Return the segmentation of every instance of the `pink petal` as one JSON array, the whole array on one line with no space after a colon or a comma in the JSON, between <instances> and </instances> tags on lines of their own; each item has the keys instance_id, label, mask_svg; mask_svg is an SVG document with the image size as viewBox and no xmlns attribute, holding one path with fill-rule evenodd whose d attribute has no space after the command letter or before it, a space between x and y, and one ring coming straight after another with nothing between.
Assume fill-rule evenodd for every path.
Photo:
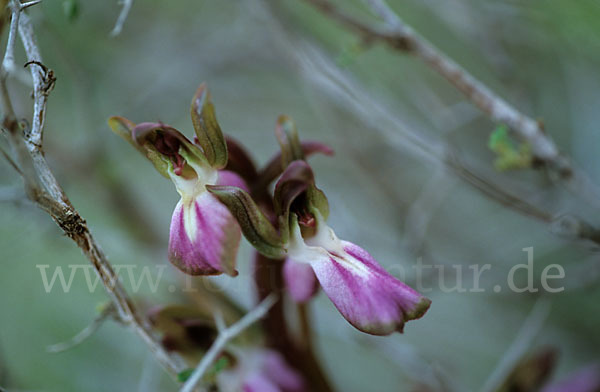
<instances>
[{"instance_id":1,"label":"pink petal","mask_svg":"<svg viewBox=\"0 0 600 392\"><path fill-rule=\"evenodd\" d=\"M387 335L397 331L402 332L405 321L422 317L429 307L430 301L411 288L389 274L363 249L349 242L342 241L342 246L347 255L330 255L329 259L324 258L311 263L318 279L325 292L346 320L358 329L364 332L375 335Z\"/></svg>"},{"instance_id":2,"label":"pink petal","mask_svg":"<svg viewBox=\"0 0 600 392\"><path fill-rule=\"evenodd\" d=\"M242 388L242 392L282 392L282 390L271 380L265 375L259 374L251 374L245 381Z\"/></svg>"},{"instance_id":3,"label":"pink petal","mask_svg":"<svg viewBox=\"0 0 600 392\"><path fill-rule=\"evenodd\" d=\"M171 223L169 247L169 260L178 268L189 275L213 275L223 273L233 276L237 275L235 268L235 260L241 236L241 232L239 226L226 207L219 202L210 192L202 192L193 202L186 206L180 201L177 205L173 214ZM189 219L186 227L186 215Z\"/></svg>"},{"instance_id":4,"label":"pink petal","mask_svg":"<svg viewBox=\"0 0 600 392\"><path fill-rule=\"evenodd\" d=\"M303 392L307 391L304 380L297 371L290 367L283 357L279 352L263 348L238 352L237 364L234 368L225 370L219 373L217 377L217 384L220 391L225 392Z\"/></svg>"},{"instance_id":5,"label":"pink petal","mask_svg":"<svg viewBox=\"0 0 600 392\"><path fill-rule=\"evenodd\" d=\"M565 379L559 382L546 387L541 392L596 392L600 391L600 364L595 364L578 371L570 375Z\"/></svg>"},{"instance_id":6,"label":"pink petal","mask_svg":"<svg viewBox=\"0 0 600 392\"><path fill-rule=\"evenodd\" d=\"M297 303L304 303L314 296L318 289L318 282L314 272L310 264L297 262L288 257L285 262L283 268L283 275L287 286L291 296Z\"/></svg>"},{"instance_id":7,"label":"pink petal","mask_svg":"<svg viewBox=\"0 0 600 392\"><path fill-rule=\"evenodd\" d=\"M216 185L233 186L240 188L248 192L250 191L248 186L246 183L239 175L232 171L224 170L220 170L218 173L218 180Z\"/></svg>"},{"instance_id":8,"label":"pink petal","mask_svg":"<svg viewBox=\"0 0 600 392\"><path fill-rule=\"evenodd\" d=\"M300 392L305 390L305 386L303 378L292 368L287 363L282 355L278 352L271 350L265 350L264 356L263 371L275 384L279 386L282 391L289 392Z\"/></svg>"}]
</instances>

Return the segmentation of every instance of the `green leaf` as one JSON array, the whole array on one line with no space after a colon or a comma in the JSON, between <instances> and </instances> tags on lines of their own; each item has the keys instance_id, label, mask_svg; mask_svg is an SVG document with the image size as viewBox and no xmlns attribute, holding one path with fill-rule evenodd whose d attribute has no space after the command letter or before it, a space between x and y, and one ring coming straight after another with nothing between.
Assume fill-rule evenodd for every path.
<instances>
[{"instance_id":1,"label":"green leaf","mask_svg":"<svg viewBox=\"0 0 600 392\"><path fill-rule=\"evenodd\" d=\"M206 188L220 200L229 210L236 219L240 226L245 237L257 251L270 258L280 258L284 256L285 252L281 238L277 231L265 216L247 192L242 189L231 186L219 186L207 185Z\"/></svg>"},{"instance_id":2,"label":"green leaf","mask_svg":"<svg viewBox=\"0 0 600 392\"><path fill-rule=\"evenodd\" d=\"M512 141L508 133L508 129L506 125L501 124L494 130L490 136L488 146L497 156L494 162L494 166L498 171L502 171L518 169L530 168L533 160L533 155L529 144L526 143L520 144L517 149Z\"/></svg>"},{"instance_id":3,"label":"green leaf","mask_svg":"<svg viewBox=\"0 0 600 392\"><path fill-rule=\"evenodd\" d=\"M185 383L193 373L194 369L190 368L188 368L177 374L177 380L181 383Z\"/></svg>"},{"instance_id":4,"label":"green leaf","mask_svg":"<svg viewBox=\"0 0 600 392\"><path fill-rule=\"evenodd\" d=\"M494 152L498 154L504 153L515 149L509 137L508 133L508 129L506 125L501 124L492 132L490 136L488 145L490 149Z\"/></svg>"},{"instance_id":5,"label":"green leaf","mask_svg":"<svg viewBox=\"0 0 600 392\"><path fill-rule=\"evenodd\" d=\"M227 146L226 142L220 127L217 121L214 108L209 91L203 82L197 90L192 100L191 109L191 115L192 121L199 144L202 148L209 163L214 168L221 169L225 167L228 159Z\"/></svg>"},{"instance_id":6,"label":"green leaf","mask_svg":"<svg viewBox=\"0 0 600 392\"><path fill-rule=\"evenodd\" d=\"M206 377L209 378L214 378L222 371L228 368L231 364L229 359L226 355L222 355L222 356L218 358L212 368L207 372Z\"/></svg>"}]
</instances>

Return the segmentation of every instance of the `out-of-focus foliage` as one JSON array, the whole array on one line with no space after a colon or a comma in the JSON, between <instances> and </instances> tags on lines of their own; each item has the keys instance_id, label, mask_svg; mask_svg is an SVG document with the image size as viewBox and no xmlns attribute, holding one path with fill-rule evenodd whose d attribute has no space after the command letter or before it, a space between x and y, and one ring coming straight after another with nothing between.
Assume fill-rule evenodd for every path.
<instances>
[{"instance_id":1,"label":"out-of-focus foliage","mask_svg":"<svg viewBox=\"0 0 600 392\"><path fill-rule=\"evenodd\" d=\"M470 264L492 264L492 270L482 275L483 293L430 291L417 287L434 302L425 318L407 326L404 334L383 339L366 336L349 327L322 293L312 307L318 352L337 389L344 391L372 390L375 381L378 391L409 390L411 383L450 383L460 390L479 390L515 337L537 298L531 294L509 294L505 282L510 267L528 261L523 248L534 247L534 279L537 286L543 267L557 262L566 268L565 292L550 295L551 314L531 346L548 345L559 350L556 378L599 358L600 344L598 303L600 299L598 255L591 246L555 236L549 224L524 216L492 200L449 171L439 169L439 158L417 148L438 140L456 147L462 160L482 176L546 209L583 216L596 225L600 221L586 196L555 186L539 172L528 170L497 172L487 140L495 126L447 83L410 55L399 55L377 45L356 50L357 38L300 1L157 1L136 1L119 37L109 36L121 7L115 2L81 0L71 3L47 0L30 10L45 61L59 79L49 101L45 139L47 159L114 265L166 266L157 294L145 284L135 297L148 306L180 301L181 276L166 261L169 217L178 197L168 180L159 178L145 159L111 132L106 123L110 115L122 115L134 121L164 121L190 134L189 101L200 81L209 82L222 130L246 144L262 164L278 149L273 127L282 112L295 118L301 138L328 142L336 151L335 158L317 157L311 162L319 185L330 198L331 223L341 238L360 243L393 274L415 284L414 263L439 267L425 269L425 288L439 286L441 266L446 266L445 285L453 288L457 269L471 277ZM582 170L600 184L600 75L600 6L597 1L431 0L402 0L390 4L411 25L525 113L543 119L548 133ZM173 390L173 383L164 376L141 342L121 326L108 321L90 340L60 355L45 352L46 346L68 339L94 319L96 304L106 299L100 286L91 295L79 270L68 294L57 288L46 294L38 265L49 265L50 278L55 266L85 265L87 261L46 215L24 202L13 202L9 188L3 189L0 222L0 246L3 269L0 275L0 385L18 389L53 391ZM214 278L244 307L253 303L247 245L237 259L241 276ZM29 91L16 79L8 81L19 116L31 114ZM333 80L349 79L359 100L374 102L367 119ZM0 176L3 186L19 187L22 183L4 160ZM337 2L360 16L366 12L360 2ZM17 60L25 62L19 47Z\"/></svg>"}]
</instances>

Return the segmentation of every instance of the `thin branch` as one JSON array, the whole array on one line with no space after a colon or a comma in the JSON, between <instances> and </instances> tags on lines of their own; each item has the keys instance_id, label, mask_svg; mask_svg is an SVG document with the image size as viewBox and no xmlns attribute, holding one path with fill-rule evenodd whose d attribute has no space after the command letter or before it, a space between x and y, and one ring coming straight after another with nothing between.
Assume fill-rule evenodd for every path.
<instances>
[{"instance_id":1,"label":"thin branch","mask_svg":"<svg viewBox=\"0 0 600 392\"><path fill-rule=\"evenodd\" d=\"M486 381L481 392L491 392L496 390L510 373L516 363L524 356L531 345L534 339L542 328L551 310L551 304L546 298L540 298L534 305L530 313L524 322L512 344L511 344L502 357L494 370Z\"/></svg>"},{"instance_id":2,"label":"thin branch","mask_svg":"<svg viewBox=\"0 0 600 392\"><path fill-rule=\"evenodd\" d=\"M21 203L30 201L24 197L23 190L21 186L4 186L0 188L0 203L10 202Z\"/></svg>"},{"instance_id":3,"label":"thin branch","mask_svg":"<svg viewBox=\"0 0 600 392\"><path fill-rule=\"evenodd\" d=\"M110 34L112 37L119 35L121 32L128 15L133 4L133 0L122 0L123 6L116 23L113 29Z\"/></svg>"},{"instance_id":4,"label":"thin branch","mask_svg":"<svg viewBox=\"0 0 600 392\"><path fill-rule=\"evenodd\" d=\"M221 331L211 347L201 360L196 368L189 378L180 390L180 392L190 392L194 390L210 366L221 352L224 347L230 340L238 335L255 322L264 316L268 311L277 301L277 297L274 293L262 300L259 305L249 312L237 322L229 327Z\"/></svg>"},{"instance_id":5,"label":"thin branch","mask_svg":"<svg viewBox=\"0 0 600 392\"><path fill-rule=\"evenodd\" d=\"M115 314L115 310L114 305L110 304L110 305L105 306L101 313L95 317L93 321L81 331L67 341L48 346L45 350L50 353L57 353L66 351L82 343L98 330L99 328L108 317Z\"/></svg>"},{"instance_id":6,"label":"thin branch","mask_svg":"<svg viewBox=\"0 0 600 392\"><path fill-rule=\"evenodd\" d=\"M0 147L0 152L3 156L13 168L15 171L21 175L23 175L22 171L20 169L17 164L12 158L4 149Z\"/></svg>"},{"instance_id":7,"label":"thin branch","mask_svg":"<svg viewBox=\"0 0 600 392\"><path fill-rule=\"evenodd\" d=\"M43 1L41 0L34 0L32 1L31 1L23 3L20 4L21 8L21 10L23 10L30 7L40 3Z\"/></svg>"},{"instance_id":8,"label":"thin branch","mask_svg":"<svg viewBox=\"0 0 600 392\"><path fill-rule=\"evenodd\" d=\"M216 308L215 307L214 314L214 318L215 324L219 333L223 332L226 328L226 324L224 319L223 314L220 309Z\"/></svg>"},{"instance_id":9,"label":"thin branch","mask_svg":"<svg viewBox=\"0 0 600 392\"><path fill-rule=\"evenodd\" d=\"M572 167L566 158L560 154L555 144L544 132L543 124L522 113L488 88L453 60L422 37L398 17L383 0L365 0L375 14L381 17L386 23L386 28L382 29L368 25L356 19L335 7L329 0L304 0L315 6L324 14L353 30L372 40L377 40L385 43L394 49L412 54L424 61L429 67L445 78L494 121L505 124L521 138L531 145L532 151L536 158L553 168L566 177L572 175Z\"/></svg>"},{"instance_id":10,"label":"thin branch","mask_svg":"<svg viewBox=\"0 0 600 392\"><path fill-rule=\"evenodd\" d=\"M14 70L15 66L14 57L14 50L21 11L22 9L17 1L13 0L10 5L12 11L11 16L11 21L9 30L9 34L4 58L2 64L2 77L6 77L7 74Z\"/></svg>"},{"instance_id":11,"label":"thin branch","mask_svg":"<svg viewBox=\"0 0 600 392\"><path fill-rule=\"evenodd\" d=\"M275 35L282 40L281 47L294 49L287 52L291 57L294 65L298 67L301 74L321 91L328 95L333 103L360 119L364 125L380 133L389 146L411 155L434 167L441 166L446 167L485 196L521 214L538 220L544 223L554 225L557 215L555 211L543 209L525 198L514 194L460 160L459 151L441 138L426 133L409 125L406 121L387 109L386 104L368 94L368 89L358 83L347 74L342 72L318 49L290 33L289 28L290 24L287 20L282 23L277 20L284 16L272 14L267 18L274 28ZM586 200L593 204L598 193L586 177L575 175L567 184L567 189L579 196L586 196ZM591 228L585 232L579 231L571 235L572 239L588 240L600 245L600 231L581 219L576 219L580 227ZM269 2L260 2L270 6L265 11L274 13L278 10ZM329 114L328 110L317 103L314 110L322 110L324 114ZM385 189L386 184L382 182L377 185ZM369 176L373 181L378 177Z\"/></svg>"},{"instance_id":12,"label":"thin branch","mask_svg":"<svg viewBox=\"0 0 600 392\"><path fill-rule=\"evenodd\" d=\"M47 69L44 65L38 48L31 22L26 14L22 14L19 23L19 32L27 57L27 61L26 66L29 66L34 86L34 115L29 135L27 139L32 149L40 149L43 141L43 131L45 118L47 99L56 79L54 77L52 70Z\"/></svg>"},{"instance_id":13,"label":"thin branch","mask_svg":"<svg viewBox=\"0 0 600 392\"><path fill-rule=\"evenodd\" d=\"M89 230L85 221L74 208L54 176L45 159L42 144L47 99L55 81L53 71L44 66L35 39L33 28L26 14L21 14L22 7L14 6L12 20L18 23L18 28L28 60L34 85L34 112L31 129L23 136L20 131L8 93L3 95L4 118L1 125L8 131L9 140L17 157L17 161L22 173L28 198L49 214L69 238L73 240L95 268L123 324L130 326L145 343L159 362L171 375L176 376L183 367L179 357L171 356L162 346L160 342L152 333L148 320L139 314L120 282L110 263L96 242ZM5 78L0 78L0 88L6 93Z\"/></svg>"}]
</instances>

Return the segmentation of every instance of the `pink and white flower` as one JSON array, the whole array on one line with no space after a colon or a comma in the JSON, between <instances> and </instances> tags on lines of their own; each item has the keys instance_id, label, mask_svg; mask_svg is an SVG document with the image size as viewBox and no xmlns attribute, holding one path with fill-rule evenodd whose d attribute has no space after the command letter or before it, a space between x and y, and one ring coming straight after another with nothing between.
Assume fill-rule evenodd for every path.
<instances>
[{"instance_id":1,"label":"pink and white flower","mask_svg":"<svg viewBox=\"0 0 600 392\"><path fill-rule=\"evenodd\" d=\"M122 117L113 117L109 119L109 124L115 133L122 137L148 158L162 175L172 180L181 198L173 212L170 230L168 257L172 264L187 274L196 275L211 275L223 273L234 276L238 274L235 268L235 260L241 236L239 225L227 209L206 189L206 185L229 185L247 189L243 180L233 172L222 170L226 165L228 157L226 142L216 119L213 107L207 87L203 83L198 89L192 101L191 116L195 131L194 143L173 127L160 123L141 123L137 125Z\"/></svg>"},{"instance_id":2,"label":"pink and white flower","mask_svg":"<svg viewBox=\"0 0 600 392\"><path fill-rule=\"evenodd\" d=\"M303 237L301 228L296 219L292 218L293 222L287 247L288 256L283 270L288 271L284 276L293 298L306 301L311 295L309 289L316 278L327 295L344 318L360 331L375 335L386 335L397 331L402 332L405 321L421 318L432 302L385 271L368 252L353 243L338 239L333 230L327 226L318 209L311 209L316 221L315 233L307 238ZM313 275L307 273L307 266L312 269Z\"/></svg>"},{"instance_id":3,"label":"pink and white flower","mask_svg":"<svg viewBox=\"0 0 600 392\"><path fill-rule=\"evenodd\" d=\"M239 226L226 207L207 191L204 185L232 185L244 187L243 182L235 173L227 171L204 171L199 177L187 179L170 172L173 181L181 197L174 210L171 221L169 243L169 260L178 268L189 275L212 275L224 272L229 275L236 276L235 261L241 237L241 232Z\"/></svg>"}]
</instances>

